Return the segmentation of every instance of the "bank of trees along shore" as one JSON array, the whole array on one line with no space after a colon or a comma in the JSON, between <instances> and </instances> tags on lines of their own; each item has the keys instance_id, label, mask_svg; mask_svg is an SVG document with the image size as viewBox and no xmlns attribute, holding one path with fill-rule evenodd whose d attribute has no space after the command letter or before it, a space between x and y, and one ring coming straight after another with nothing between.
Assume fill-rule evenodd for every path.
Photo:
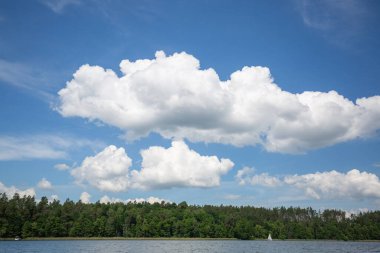
<instances>
[{"instance_id":1,"label":"bank of trees along shore","mask_svg":"<svg viewBox=\"0 0 380 253\"><path fill-rule=\"evenodd\" d=\"M213 238L264 239L271 233L274 239L326 239L349 240L380 240L380 211L362 213L346 218L344 211L336 210L325 210L319 213L311 208L283 207L270 209L247 206L238 207L234 206L203 206L189 205L184 202L178 204L172 203L113 203L103 204L99 203L85 204L80 201L74 202L69 199L62 203L58 201L49 202L46 197L42 197L40 201L36 201L34 197L26 196L21 197L17 193L12 197L8 197L4 194L0 194L0 238L11 238L16 236L29 237L140 237Z\"/></svg>"}]
</instances>

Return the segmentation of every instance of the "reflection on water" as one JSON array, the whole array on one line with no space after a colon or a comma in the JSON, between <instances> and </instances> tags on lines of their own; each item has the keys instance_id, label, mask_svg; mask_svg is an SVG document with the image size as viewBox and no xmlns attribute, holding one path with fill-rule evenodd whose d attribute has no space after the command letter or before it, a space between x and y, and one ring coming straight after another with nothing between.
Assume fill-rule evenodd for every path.
<instances>
[{"instance_id":1,"label":"reflection on water","mask_svg":"<svg viewBox=\"0 0 380 253\"><path fill-rule=\"evenodd\" d=\"M246 252L269 253L293 253L310 252L314 253L325 252L344 252L348 253L367 252L380 252L380 242L351 242L329 241L251 241L229 240L74 240L58 241L0 241L0 253L48 253L52 252L57 253L72 253L76 252L85 253L117 253L138 252L144 253L167 252L230 252Z\"/></svg>"}]
</instances>

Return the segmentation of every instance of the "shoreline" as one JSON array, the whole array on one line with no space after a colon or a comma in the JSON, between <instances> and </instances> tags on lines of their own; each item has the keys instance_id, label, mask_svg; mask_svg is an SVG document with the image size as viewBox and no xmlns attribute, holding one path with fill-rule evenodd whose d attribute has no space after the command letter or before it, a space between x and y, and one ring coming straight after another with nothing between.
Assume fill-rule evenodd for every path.
<instances>
[{"instance_id":1,"label":"shoreline","mask_svg":"<svg viewBox=\"0 0 380 253\"><path fill-rule=\"evenodd\" d=\"M114 240L127 241L138 240L145 241L152 240L171 241L169 240L178 241L189 241L193 240L200 241L210 241L214 240L219 241L251 241L268 241L265 239L258 239L242 240L235 238L206 238L172 237L115 237L27 237L29 238L24 238L18 241L75 241L88 240L99 241ZM340 242L338 241L345 242L380 242L380 240L358 240L346 241L340 240L318 239L273 239L273 241L335 241ZM0 238L0 241L17 241L13 238Z\"/></svg>"},{"instance_id":2,"label":"shoreline","mask_svg":"<svg viewBox=\"0 0 380 253\"><path fill-rule=\"evenodd\" d=\"M174 237L30 237L26 238L23 238L19 241L42 241L67 240L164 240L217 240L238 240L240 239L232 238L206 238ZM15 241L15 239L13 238L0 238L0 241Z\"/></svg>"}]
</instances>

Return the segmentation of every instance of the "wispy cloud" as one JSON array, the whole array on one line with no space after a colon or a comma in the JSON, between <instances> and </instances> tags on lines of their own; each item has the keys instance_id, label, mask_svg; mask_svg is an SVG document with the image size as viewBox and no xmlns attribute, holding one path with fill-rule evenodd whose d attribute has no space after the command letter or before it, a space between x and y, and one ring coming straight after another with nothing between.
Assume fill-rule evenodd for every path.
<instances>
[{"instance_id":1,"label":"wispy cloud","mask_svg":"<svg viewBox=\"0 0 380 253\"><path fill-rule=\"evenodd\" d=\"M12 85L19 87L26 88L30 88L31 84L39 82L39 81L34 75L33 71L29 68L24 65L17 63L11 62L1 59L0 60L0 80Z\"/></svg>"},{"instance_id":2,"label":"wispy cloud","mask_svg":"<svg viewBox=\"0 0 380 253\"><path fill-rule=\"evenodd\" d=\"M104 18L107 22L120 28L122 28L121 21L132 16L136 17L145 22L149 23L154 21L160 14L159 7L160 3L156 1L144 0L135 1L113 0L40 0L40 2L57 14L61 14L65 12L69 7L81 6L85 6L89 10Z\"/></svg>"},{"instance_id":3,"label":"wispy cloud","mask_svg":"<svg viewBox=\"0 0 380 253\"><path fill-rule=\"evenodd\" d=\"M380 168L380 162L377 162L372 165L372 166L378 168Z\"/></svg>"},{"instance_id":4,"label":"wispy cloud","mask_svg":"<svg viewBox=\"0 0 380 253\"><path fill-rule=\"evenodd\" d=\"M49 82L48 79L43 72L34 69L24 64L19 63L15 62L11 62L0 58L0 82L20 88L31 91L46 100L51 101L55 98L53 95L46 91Z\"/></svg>"},{"instance_id":5,"label":"wispy cloud","mask_svg":"<svg viewBox=\"0 0 380 253\"><path fill-rule=\"evenodd\" d=\"M67 7L71 5L77 5L81 4L82 1L80 0L41 0L41 2L53 11L58 14L64 13L63 12L66 7Z\"/></svg>"},{"instance_id":6,"label":"wispy cloud","mask_svg":"<svg viewBox=\"0 0 380 253\"><path fill-rule=\"evenodd\" d=\"M64 136L50 135L34 135L30 136L0 136L0 161L11 160L45 159L56 159L67 158L71 150L81 147L98 147L102 146L101 142Z\"/></svg>"},{"instance_id":7,"label":"wispy cloud","mask_svg":"<svg viewBox=\"0 0 380 253\"><path fill-rule=\"evenodd\" d=\"M160 7L160 2L158 1L143 0L131 2L127 5L125 0L115 0L111 1L103 0L95 0L92 2L97 11L107 20L114 25L120 26L121 21L132 16L138 18L138 19L148 23L153 22L157 18L161 16Z\"/></svg>"},{"instance_id":8,"label":"wispy cloud","mask_svg":"<svg viewBox=\"0 0 380 253\"><path fill-rule=\"evenodd\" d=\"M325 0L315 1L311 0L296 0L297 8L305 25L321 33L322 36L329 41L339 45L344 46L348 38L352 38L356 35L361 32L363 26L370 12L364 1L356 0L334 0L336 1Z\"/></svg>"}]
</instances>

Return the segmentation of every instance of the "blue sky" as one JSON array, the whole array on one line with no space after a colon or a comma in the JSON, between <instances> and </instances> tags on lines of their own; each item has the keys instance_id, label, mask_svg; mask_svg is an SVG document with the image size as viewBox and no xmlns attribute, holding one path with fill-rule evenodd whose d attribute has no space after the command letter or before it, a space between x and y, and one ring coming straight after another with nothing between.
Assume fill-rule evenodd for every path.
<instances>
[{"instance_id":1,"label":"blue sky","mask_svg":"<svg viewBox=\"0 0 380 253\"><path fill-rule=\"evenodd\" d=\"M379 3L372 1L222 1L127 1L67 0L16 1L0 2L0 190L9 193L17 192L52 198L88 201L168 200L176 202L185 201L192 204L222 204L266 206L311 206L318 209L339 208L350 211L379 209L380 205L380 134L380 86L377 73L380 67Z\"/></svg>"}]
</instances>

